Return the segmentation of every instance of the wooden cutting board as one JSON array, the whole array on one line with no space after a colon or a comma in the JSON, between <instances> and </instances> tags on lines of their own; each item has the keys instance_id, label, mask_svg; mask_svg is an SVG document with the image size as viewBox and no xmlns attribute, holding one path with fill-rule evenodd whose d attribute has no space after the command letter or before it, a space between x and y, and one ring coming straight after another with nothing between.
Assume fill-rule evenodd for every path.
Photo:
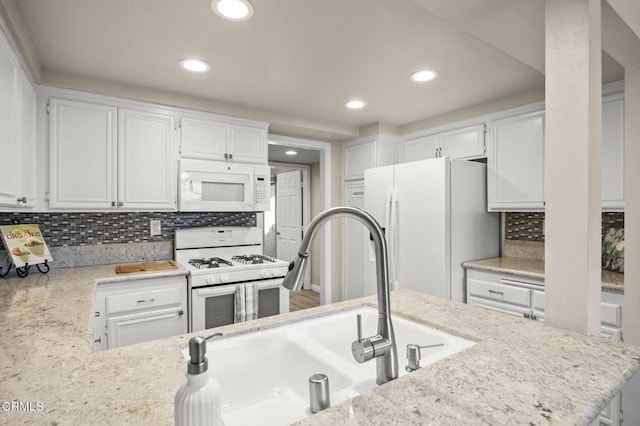
<instances>
[{"instance_id":1,"label":"wooden cutting board","mask_svg":"<svg viewBox=\"0 0 640 426\"><path fill-rule=\"evenodd\" d=\"M116 265L116 273L119 274L141 272L174 269L179 269L174 260L168 260L166 261L159 261L149 262L135 263Z\"/></svg>"}]
</instances>

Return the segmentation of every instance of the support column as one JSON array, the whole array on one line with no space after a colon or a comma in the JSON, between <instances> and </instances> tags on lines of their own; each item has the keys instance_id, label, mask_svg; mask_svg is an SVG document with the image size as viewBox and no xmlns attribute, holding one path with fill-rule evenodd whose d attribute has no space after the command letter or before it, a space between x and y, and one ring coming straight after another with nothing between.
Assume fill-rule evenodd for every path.
<instances>
[{"instance_id":1,"label":"support column","mask_svg":"<svg viewBox=\"0 0 640 426\"><path fill-rule=\"evenodd\" d=\"M601 245L601 62L601 0L546 0L545 21L545 48L546 100L545 131L545 197L546 201L545 246L546 322L550 325L593 335L600 335L601 272L600 267Z\"/></svg>"},{"instance_id":2,"label":"support column","mask_svg":"<svg viewBox=\"0 0 640 426\"><path fill-rule=\"evenodd\" d=\"M640 64L625 67L625 207L625 266L623 320L623 333L625 342L640 346L640 192L637 185L640 180L640 131L640 72Z\"/></svg>"}]
</instances>

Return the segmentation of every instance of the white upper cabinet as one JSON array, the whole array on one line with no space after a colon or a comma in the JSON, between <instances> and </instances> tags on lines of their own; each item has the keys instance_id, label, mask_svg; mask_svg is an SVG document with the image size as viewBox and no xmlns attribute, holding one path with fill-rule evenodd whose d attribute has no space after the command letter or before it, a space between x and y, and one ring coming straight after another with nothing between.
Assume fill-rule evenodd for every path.
<instances>
[{"instance_id":1,"label":"white upper cabinet","mask_svg":"<svg viewBox=\"0 0 640 426\"><path fill-rule=\"evenodd\" d=\"M217 116L203 114L201 115L183 115L181 119L181 143L180 154L182 158L190 158L262 164L267 164L267 137L268 125L264 123L244 121L236 123L236 121L226 120Z\"/></svg>"},{"instance_id":2,"label":"white upper cabinet","mask_svg":"<svg viewBox=\"0 0 640 426\"><path fill-rule=\"evenodd\" d=\"M116 207L117 200L116 189L116 159L117 111L115 107L71 100L51 98L49 104L49 148L50 152L49 175L49 208L107 209Z\"/></svg>"},{"instance_id":3,"label":"white upper cabinet","mask_svg":"<svg viewBox=\"0 0 640 426\"><path fill-rule=\"evenodd\" d=\"M174 140L175 128L175 120L173 116L161 113L135 110L118 109L118 206L130 209L172 210L176 208L177 145Z\"/></svg>"},{"instance_id":4,"label":"white upper cabinet","mask_svg":"<svg viewBox=\"0 0 640 426\"><path fill-rule=\"evenodd\" d=\"M18 191L18 201L20 206L29 207L34 207L36 202L36 173L37 169L36 164L36 91L25 74L21 72L20 77L20 122L19 145L20 165Z\"/></svg>"},{"instance_id":5,"label":"white upper cabinet","mask_svg":"<svg viewBox=\"0 0 640 426\"><path fill-rule=\"evenodd\" d=\"M538 111L490 122L490 141L487 162L488 186L488 210L494 211L544 210L544 111Z\"/></svg>"},{"instance_id":6,"label":"white upper cabinet","mask_svg":"<svg viewBox=\"0 0 640 426\"><path fill-rule=\"evenodd\" d=\"M4 160L0 172L0 205L11 206L17 206L18 190L18 184L17 173L19 169L16 159L18 152L18 134L19 130L17 124L19 116L19 65L8 43L0 30L0 151Z\"/></svg>"},{"instance_id":7,"label":"white upper cabinet","mask_svg":"<svg viewBox=\"0 0 640 426\"><path fill-rule=\"evenodd\" d=\"M410 137L403 142L400 155L402 162L408 162L447 156L457 159L470 159L483 158L486 152L485 145L485 124L475 124L474 125L466 126L415 137Z\"/></svg>"},{"instance_id":8,"label":"white upper cabinet","mask_svg":"<svg viewBox=\"0 0 640 426\"><path fill-rule=\"evenodd\" d=\"M398 135L387 133L381 133L376 135L368 136L345 142L343 145L343 181L350 181L364 179L364 170L370 168L383 166L397 163L397 156L399 140Z\"/></svg>"},{"instance_id":9,"label":"white upper cabinet","mask_svg":"<svg viewBox=\"0 0 640 426\"><path fill-rule=\"evenodd\" d=\"M403 162L418 161L420 160L436 158L438 151L437 152L436 137L434 136L427 136L406 140L403 144Z\"/></svg>"},{"instance_id":10,"label":"white upper cabinet","mask_svg":"<svg viewBox=\"0 0 640 426\"><path fill-rule=\"evenodd\" d=\"M488 207L490 211L544 211L544 112L541 104L539 110L493 121L489 125L489 136L490 140L487 158L488 188ZM618 93L603 97L602 110L602 134L601 165L602 210L624 210L624 93Z\"/></svg>"},{"instance_id":11,"label":"white upper cabinet","mask_svg":"<svg viewBox=\"0 0 640 426\"><path fill-rule=\"evenodd\" d=\"M601 167L602 181L602 206L604 210L624 210L624 95L621 93L605 97L602 106L602 144L601 151L602 163Z\"/></svg>"},{"instance_id":12,"label":"white upper cabinet","mask_svg":"<svg viewBox=\"0 0 640 426\"><path fill-rule=\"evenodd\" d=\"M370 142L344 147L343 155L344 169L344 180L347 181L360 179L364 178L364 169L375 167L376 163L376 144L375 140Z\"/></svg>"},{"instance_id":13,"label":"white upper cabinet","mask_svg":"<svg viewBox=\"0 0 640 426\"><path fill-rule=\"evenodd\" d=\"M177 149L174 141L175 125L173 116L153 110L132 110L81 101L51 98L49 105L50 176L49 207L55 209L101 210L114 208L136 210L176 210L176 167Z\"/></svg>"},{"instance_id":14,"label":"white upper cabinet","mask_svg":"<svg viewBox=\"0 0 640 426\"><path fill-rule=\"evenodd\" d=\"M437 153L439 158L447 156L458 159L467 159L480 158L485 156L485 124L481 124L472 126L465 127L441 133L436 136L438 149Z\"/></svg>"}]
</instances>

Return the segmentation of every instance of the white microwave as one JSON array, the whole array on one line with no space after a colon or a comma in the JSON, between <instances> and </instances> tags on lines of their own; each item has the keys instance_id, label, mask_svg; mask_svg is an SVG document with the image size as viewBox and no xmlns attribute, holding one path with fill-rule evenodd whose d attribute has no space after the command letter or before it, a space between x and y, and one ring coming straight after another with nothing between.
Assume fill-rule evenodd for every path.
<instances>
[{"instance_id":1,"label":"white microwave","mask_svg":"<svg viewBox=\"0 0 640 426\"><path fill-rule=\"evenodd\" d=\"M269 210L270 187L270 168L266 166L241 163L218 162L209 160L181 159L179 166L179 178L178 207L179 211L235 212L240 211L255 212Z\"/></svg>"}]
</instances>

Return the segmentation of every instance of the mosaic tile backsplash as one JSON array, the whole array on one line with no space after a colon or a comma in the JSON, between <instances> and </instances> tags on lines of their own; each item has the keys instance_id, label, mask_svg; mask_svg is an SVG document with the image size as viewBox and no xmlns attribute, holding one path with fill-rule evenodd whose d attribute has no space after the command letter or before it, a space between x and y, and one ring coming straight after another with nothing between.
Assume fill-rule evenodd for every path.
<instances>
[{"instance_id":1,"label":"mosaic tile backsplash","mask_svg":"<svg viewBox=\"0 0 640 426\"><path fill-rule=\"evenodd\" d=\"M505 240L511 240L544 242L544 223L545 213L525 213L505 213ZM612 228L624 229L624 212L602 212L602 229L604 237L605 229Z\"/></svg>"},{"instance_id":2,"label":"mosaic tile backsplash","mask_svg":"<svg viewBox=\"0 0 640 426\"><path fill-rule=\"evenodd\" d=\"M88 245L171 241L174 237L174 231L179 228L209 226L256 226L256 213L198 213L152 212L147 213L135 212L119 212L117 213L0 213L0 225L9 225L17 223L32 223L39 224L49 247L79 246ZM150 220L161 220L161 235L155 236L150 236Z\"/></svg>"}]
</instances>

